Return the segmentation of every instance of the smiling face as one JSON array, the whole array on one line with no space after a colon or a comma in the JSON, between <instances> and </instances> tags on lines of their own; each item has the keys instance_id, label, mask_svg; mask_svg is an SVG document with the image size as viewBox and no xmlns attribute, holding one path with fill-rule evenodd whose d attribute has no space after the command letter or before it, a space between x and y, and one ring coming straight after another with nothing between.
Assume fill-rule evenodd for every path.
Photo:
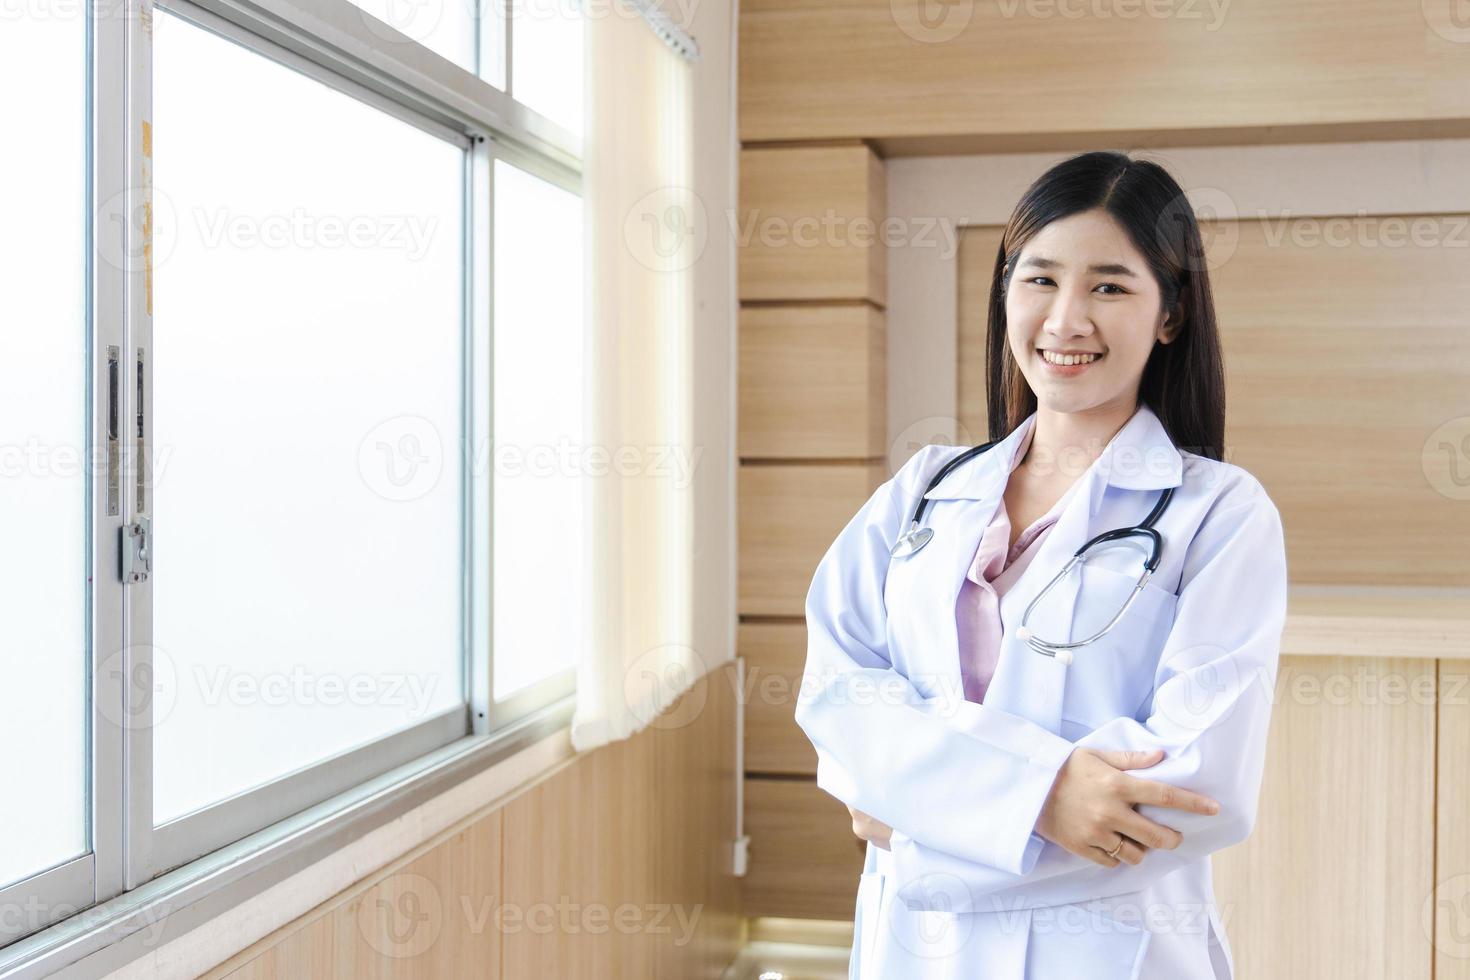
<instances>
[{"instance_id":1,"label":"smiling face","mask_svg":"<svg viewBox=\"0 0 1470 980\"><path fill-rule=\"evenodd\" d=\"M1160 309L1161 293L1144 256L1135 248L1124 229L1106 211L1095 209L1050 222L1022 248L1005 297L1008 344L1041 409L1063 414L1123 408L1135 405L1144 368L1156 341L1171 342L1178 329Z\"/></svg>"}]
</instances>

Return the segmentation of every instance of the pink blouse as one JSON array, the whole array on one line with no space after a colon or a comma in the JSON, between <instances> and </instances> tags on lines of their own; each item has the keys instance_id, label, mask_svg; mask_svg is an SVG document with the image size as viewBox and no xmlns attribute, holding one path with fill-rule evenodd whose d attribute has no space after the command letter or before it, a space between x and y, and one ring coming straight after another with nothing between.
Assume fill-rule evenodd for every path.
<instances>
[{"instance_id":1,"label":"pink blouse","mask_svg":"<svg viewBox=\"0 0 1470 980\"><path fill-rule=\"evenodd\" d=\"M960 590L956 613L964 697L971 702L982 703L998 662L1002 633L999 600L1026 570L1080 482L1076 481L1051 509L1022 532L1013 547L1008 547L1011 525L1003 495L991 522L984 532ZM1034 428L1021 441L1010 464L1010 473L1026 454Z\"/></svg>"}]
</instances>

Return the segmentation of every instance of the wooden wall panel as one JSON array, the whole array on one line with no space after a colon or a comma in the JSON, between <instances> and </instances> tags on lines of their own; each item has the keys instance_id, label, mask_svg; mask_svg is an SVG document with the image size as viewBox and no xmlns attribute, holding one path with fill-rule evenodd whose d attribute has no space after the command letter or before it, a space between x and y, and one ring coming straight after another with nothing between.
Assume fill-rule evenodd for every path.
<instances>
[{"instance_id":1,"label":"wooden wall panel","mask_svg":"<svg viewBox=\"0 0 1470 980\"><path fill-rule=\"evenodd\" d=\"M1246 842L1214 855L1216 899L1234 950L1237 976L1254 980L1288 980L1309 975L1391 979L1429 976L1431 952L1419 916L1431 884L1434 867L1435 661L1424 659L1283 657L1278 674L1268 760L1254 833Z\"/></svg>"},{"instance_id":2,"label":"wooden wall panel","mask_svg":"<svg viewBox=\"0 0 1470 980\"><path fill-rule=\"evenodd\" d=\"M849 459L879 457L886 453L886 371L884 314L866 303L842 305L794 305L745 307L739 314L739 455L744 458Z\"/></svg>"},{"instance_id":3,"label":"wooden wall panel","mask_svg":"<svg viewBox=\"0 0 1470 980\"><path fill-rule=\"evenodd\" d=\"M741 466L738 473L739 547L738 605L741 615L804 616L805 597L819 561L840 532L886 477L881 463L783 464Z\"/></svg>"},{"instance_id":4,"label":"wooden wall panel","mask_svg":"<svg viewBox=\"0 0 1470 980\"><path fill-rule=\"evenodd\" d=\"M748 915L808 918L849 919L853 918L858 881L864 861L865 844L851 833L851 816L843 804L817 787L812 780L753 778L746 779L746 830L751 836L751 865L744 883L744 909Z\"/></svg>"},{"instance_id":5,"label":"wooden wall panel","mask_svg":"<svg viewBox=\"0 0 1470 980\"><path fill-rule=\"evenodd\" d=\"M1470 586L1470 508L1465 507L1464 459L1430 445L1437 431L1446 446L1457 447L1470 429L1470 248L1453 246L1468 236L1466 215L1252 220L1206 224L1207 246L1227 373L1226 459L1244 466L1264 483L1283 515L1292 582L1377 587ZM983 373L963 370L984 347L985 318L979 295L988 289L994 247L968 228L959 253L961 390L961 421L983 434Z\"/></svg>"},{"instance_id":6,"label":"wooden wall panel","mask_svg":"<svg viewBox=\"0 0 1470 980\"><path fill-rule=\"evenodd\" d=\"M739 879L733 876L733 847L736 836L738 763L735 750L736 712L740 710L733 662L710 672L638 737L651 745L656 819L650 836L654 843L654 903L670 907L684 906L694 933L691 941L682 941L687 929L674 917L670 932L658 935L654 980L718 980L739 951L743 929Z\"/></svg>"},{"instance_id":7,"label":"wooden wall panel","mask_svg":"<svg viewBox=\"0 0 1470 980\"><path fill-rule=\"evenodd\" d=\"M652 771L645 746L624 741L605 746L600 766L569 766L505 807L506 841L535 842L537 846L511 845L504 851L504 902L528 915L569 901L585 908L606 910L605 923L612 924L611 911L628 903L640 911L636 921L646 921L643 911L652 897L652 862L654 843L647 833L631 833L633 827L651 827L654 815ZM647 930L591 932L573 915L574 928L519 929L505 936L505 976L609 977L633 980L652 975L654 953ZM597 819L599 813L620 814L619 820Z\"/></svg>"},{"instance_id":8,"label":"wooden wall panel","mask_svg":"<svg viewBox=\"0 0 1470 980\"><path fill-rule=\"evenodd\" d=\"M865 145L858 143L844 146L746 149L740 155L739 225L737 229L739 297L742 301L867 300L881 307L886 304L886 254L880 234L886 214L886 181L882 160Z\"/></svg>"},{"instance_id":9,"label":"wooden wall panel","mask_svg":"<svg viewBox=\"0 0 1470 980\"><path fill-rule=\"evenodd\" d=\"M473 977L491 980L501 977L501 932L494 927L496 906L501 900L501 813L489 815L430 850L354 888L290 926L237 969L209 974L236 980L429 980L441 977Z\"/></svg>"},{"instance_id":10,"label":"wooden wall panel","mask_svg":"<svg viewBox=\"0 0 1470 980\"><path fill-rule=\"evenodd\" d=\"M1003 228L996 226L971 226L960 229L957 259L957 399L961 438L968 435L967 444L975 445L988 441L988 414L986 402L986 357L989 307L992 272L996 254L1003 236Z\"/></svg>"},{"instance_id":11,"label":"wooden wall panel","mask_svg":"<svg viewBox=\"0 0 1470 980\"><path fill-rule=\"evenodd\" d=\"M737 954L741 933L739 884L730 871L735 818L735 684L731 664L714 669L640 734L578 757L504 804L451 829L210 971L205 980L437 980L441 978L558 977L570 980L717 980Z\"/></svg>"},{"instance_id":12,"label":"wooden wall panel","mask_svg":"<svg viewBox=\"0 0 1470 980\"><path fill-rule=\"evenodd\" d=\"M807 633L804 622L741 623L738 634L738 651L745 660L745 768L747 773L800 774L815 777L817 758L812 744L795 721L795 709L805 664Z\"/></svg>"},{"instance_id":13,"label":"wooden wall panel","mask_svg":"<svg viewBox=\"0 0 1470 980\"><path fill-rule=\"evenodd\" d=\"M1470 980L1470 646L1464 647L1464 658L1439 661L1438 780L1435 893L1421 904L1421 930L1429 932L1433 942L1434 980Z\"/></svg>"},{"instance_id":14,"label":"wooden wall panel","mask_svg":"<svg viewBox=\"0 0 1470 980\"><path fill-rule=\"evenodd\" d=\"M1179 145L1213 135L1239 144L1273 137L1271 128L1303 127L1299 140L1330 128L1388 135L1422 122L1416 131L1437 132L1443 119L1464 120L1470 110L1470 63L1464 54L1466 28L1449 19L1452 0L1393 2L1372 0L1236 0L1228 4L1182 3L1136 6L1136 15L1087 16L1096 6L1047 2L929 4L886 0L746 0L740 16L740 137L744 142L873 138L886 154L959 152L941 145L945 137L981 137L997 150L1059 146L1070 133L1096 145L1124 145L1148 139L1156 145ZM1125 57L1099 57L1099 52L1127 52Z\"/></svg>"},{"instance_id":15,"label":"wooden wall panel","mask_svg":"<svg viewBox=\"0 0 1470 980\"><path fill-rule=\"evenodd\" d=\"M1239 221L1211 233L1212 277L1225 349L1229 413L1226 454L1262 479L1282 512L1293 581L1332 584L1470 586L1470 512L1449 468L1454 457L1425 450L1432 434L1457 418L1465 422L1451 433L1455 443L1470 431L1470 247L1451 247L1454 235L1467 242L1467 217L1391 216L1366 219ZM1407 233L1415 220L1427 231L1423 240Z\"/></svg>"}]
</instances>

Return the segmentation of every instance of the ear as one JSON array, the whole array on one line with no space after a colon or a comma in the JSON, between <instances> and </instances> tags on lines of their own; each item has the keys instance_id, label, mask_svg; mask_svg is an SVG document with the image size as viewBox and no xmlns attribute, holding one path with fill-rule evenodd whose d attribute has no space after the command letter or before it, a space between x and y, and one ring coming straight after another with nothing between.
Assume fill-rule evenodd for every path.
<instances>
[{"instance_id":1,"label":"ear","mask_svg":"<svg viewBox=\"0 0 1470 980\"><path fill-rule=\"evenodd\" d=\"M1178 337L1181 326L1177 312L1169 315L1156 331L1156 338L1159 343L1166 344L1173 342Z\"/></svg>"}]
</instances>

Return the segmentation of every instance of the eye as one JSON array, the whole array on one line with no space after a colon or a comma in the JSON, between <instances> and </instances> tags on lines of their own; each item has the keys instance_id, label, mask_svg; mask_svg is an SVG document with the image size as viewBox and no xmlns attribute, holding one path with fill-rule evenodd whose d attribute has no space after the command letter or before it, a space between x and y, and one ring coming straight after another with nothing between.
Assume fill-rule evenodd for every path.
<instances>
[{"instance_id":1,"label":"eye","mask_svg":"<svg viewBox=\"0 0 1470 980\"><path fill-rule=\"evenodd\" d=\"M1114 283L1102 283L1096 288L1100 289L1105 288L1117 291L1105 293L1104 295L1126 295L1128 291ZM1054 285L1053 281L1048 277L1038 277L1025 278L1024 282L1031 284L1045 283Z\"/></svg>"}]
</instances>

